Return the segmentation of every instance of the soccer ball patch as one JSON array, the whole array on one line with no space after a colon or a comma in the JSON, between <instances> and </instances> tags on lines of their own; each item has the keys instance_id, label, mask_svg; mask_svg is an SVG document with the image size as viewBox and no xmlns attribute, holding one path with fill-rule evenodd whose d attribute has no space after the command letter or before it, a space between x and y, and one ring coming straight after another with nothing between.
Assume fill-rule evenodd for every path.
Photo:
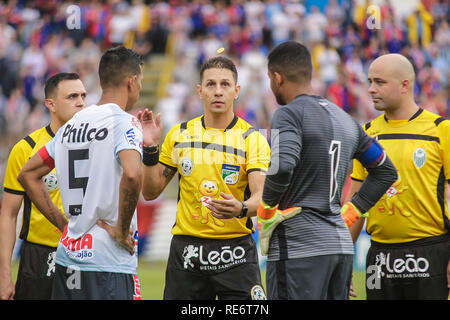
<instances>
[{"instance_id":1,"label":"soccer ball patch","mask_svg":"<svg viewBox=\"0 0 450 320\"><path fill-rule=\"evenodd\" d=\"M58 181L57 176L55 172L50 172L50 173L46 175L43 179L48 191L55 191L57 188L58 190Z\"/></svg>"},{"instance_id":2,"label":"soccer ball patch","mask_svg":"<svg viewBox=\"0 0 450 320\"><path fill-rule=\"evenodd\" d=\"M188 158L183 158L181 161L181 167L180 169L183 176L190 176L194 168L194 165L192 159Z\"/></svg>"}]
</instances>

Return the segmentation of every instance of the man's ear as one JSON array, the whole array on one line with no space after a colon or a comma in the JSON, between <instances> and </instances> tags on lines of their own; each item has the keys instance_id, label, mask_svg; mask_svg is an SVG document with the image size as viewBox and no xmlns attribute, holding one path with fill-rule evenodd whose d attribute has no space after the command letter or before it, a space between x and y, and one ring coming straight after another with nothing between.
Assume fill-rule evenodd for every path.
<instances>
[{"instance_id":1,"label":"man's ear","mask_svg":"<svg viewBox=\"0 0 450 320\"><path fill-rule=\"evenodd\" d=\"M197 92L201 100L202 88L200 84L197 84L196 87Z\"/></svg>"},{"instance_id":2,"label":"man's ear","mask_svg":"<svg viewBox=\"0 0 450 320\"><path fill-rule=\"evenodd\" d=\"M241 87L240 85L236 85L235 94L235 98L234 98L235 100L238 99Z\"/></svg>"},{"instance_id":3,"label":"man's ear","mask_svg":"<svg viewBox=\"0 0 450 320\"><path fill-rule=\"evenodd\" d=\"M407 93L410 89L414 90L414 88L411 88L411 85L414 85L407 79L405 79L401 81L401 93Z\"/></svg>"},{"instance_id":4,"label":"man's ear","mask_svg":"<svg viewBox=\"0 0 450 320\"><path fill-rule=\"evenodd\" d=\"M278 88L279 87L284 83L284 76L281 74L277 72L274 72L274 76L275 82Z\"/></svg>"},{"instance_id":5,"label":"man's ear","mask_svg":"<svg viewBox=\"0 0 450 320\"><path fill-rule=\"evenodd\" d=\"M55 113L56 111L55 105L53 99L49 98L48 99L44 99L46 100L44 101L45 105L49 110L51 112Z\"/></svg>"},{"instance_id":6,"label":"man's ear","mask_svg":"<svg viewBox=\"0 0 450 320\"><path fill-rule=\"evenodd\" d=\"M128 90L132 90L134 83L135 79L136 81L136 76L129 76L127 79L127 86Z\"/></svg>"}]
</instances>

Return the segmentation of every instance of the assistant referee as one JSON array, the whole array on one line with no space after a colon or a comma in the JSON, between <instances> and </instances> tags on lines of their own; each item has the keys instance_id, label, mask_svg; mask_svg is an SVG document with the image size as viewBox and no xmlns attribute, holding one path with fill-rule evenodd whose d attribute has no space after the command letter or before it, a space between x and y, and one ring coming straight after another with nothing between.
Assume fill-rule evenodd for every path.
<instances>
[{"instance_id":1,"label":"assistant referee","mask_svg":"<svg viewBox=\"0 0 450 320\"><path fill-rule=\"evenodd\" d=\"M2 210L0 218L0 299L50 299L55 270L55 251L62 233L44 217L32 202L17 179L19 173L26 162L43 146L53 138L57 130L77 112L85 106L86 91L78 75L74 73L59 73L48 79L45 86L45 104L50 113L50 124L31 133L14 146L9 156L4 183L4 194ZM21 247L19 267L17 281L15 287L11 275L11 257L16 237L16 228L17 216L23 202L23 221L19 237L24 240ZM52 200L62 212L63 207L57 182L57 177L54 169L45 180Z\"/></svg>"},{"instance_id":2,"label":"assistant referee","mask_svg":"<svg viewBox=\"0 0 450 320\"><path fill-rule=\"evenodd\" d=\"M384 148L398 170L399 178L382 198L370 211L367 221L367 231L371 236L371 245L366 260L367 272L366 291L368 299L448 299L450 284L450 218L446 198L447 183L450 179L450 121L418 106L414 100L414 88L415 74L413 66L407 58L398 54L386 54L374 60L370 66L368 76L370 85L369 90L376 109L384 113L365 125L364 129L371 136L375 137ZM359 189L367 174L360 164L355 160L350 191L350 195ZM352 236L356 241L364 222L363 218L351 227Z\"/></svg>"}]
</instances>

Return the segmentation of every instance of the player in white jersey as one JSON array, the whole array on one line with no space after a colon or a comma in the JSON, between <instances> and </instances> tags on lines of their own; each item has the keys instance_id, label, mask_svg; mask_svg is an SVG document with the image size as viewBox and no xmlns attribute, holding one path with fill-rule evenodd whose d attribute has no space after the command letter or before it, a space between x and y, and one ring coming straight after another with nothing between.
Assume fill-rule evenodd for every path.
<instances>
[{"instance_id":1,"label":"player in white jersey","mask_svg":"<svg viewBox=\"0 0 450 320\"><path fill-rule=\"evenodd\" d=\"M52 299L140 299L140 288L137 276L137 258L136 247L137 231L136 208L141 188L142 131L139 120L126 112L132 108L138 99L142 84L141 60L133 51L123 47L116 47L106 51L100 60L99 73L103 94L98 104L88 107L68 121L56 134L54 138L45 146L25 165L19 176L19 180L32 200L45 216L63 232L56 254L56 278L53 286ZM67 225L60 211L49 201L48 194L43 188L41 177L48 173L52 167L56 167L63 206L69 221Z\"/></svg>"}]
</instances>

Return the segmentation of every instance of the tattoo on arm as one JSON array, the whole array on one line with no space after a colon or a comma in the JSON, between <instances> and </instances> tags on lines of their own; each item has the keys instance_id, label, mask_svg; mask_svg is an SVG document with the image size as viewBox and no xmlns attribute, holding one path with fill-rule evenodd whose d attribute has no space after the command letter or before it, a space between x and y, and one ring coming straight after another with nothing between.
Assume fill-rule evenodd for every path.
<instances>
[{"instance_id":1,"label":"tattoo on arm","mask_svg":"<svg viewBox=\"0 0 450 320\"><path fill-rule=\"evenodd\" d=\"M43 215L54 225L59 228L61 228L60 221L65 218L63 218L61 213L59 210L52 201L46 189L41 190L43 198L45 202L46 208L42 208L41 212L46 212L48 213Z\"/></svg>"},{"instance_id":2,"label":"tattoo on arm","mask_svg":"<svg viewBox=\"0 0 450 320\"><path fill-rule=\"evenodd\" d=\"M173 170L168 167L165 167L164 171L163 172L163 176L165 177L166 181L170 181L175 174L177 172Z\"/></svg>"},{"instance_id":3,"label":"tattoo on arm","mask_svg":"<svg viewBox=\"0 0 450 320\"><path fill-rule=\"evenodd\" d=\"M123 196L122 209L122 219L123 223L120 227L120 232L124 235L128 234L131 221L132 218L138 202L139 197L139 193L137 190L133 189L124 189L122 192Z\"/></svg>"}]
</instances>

